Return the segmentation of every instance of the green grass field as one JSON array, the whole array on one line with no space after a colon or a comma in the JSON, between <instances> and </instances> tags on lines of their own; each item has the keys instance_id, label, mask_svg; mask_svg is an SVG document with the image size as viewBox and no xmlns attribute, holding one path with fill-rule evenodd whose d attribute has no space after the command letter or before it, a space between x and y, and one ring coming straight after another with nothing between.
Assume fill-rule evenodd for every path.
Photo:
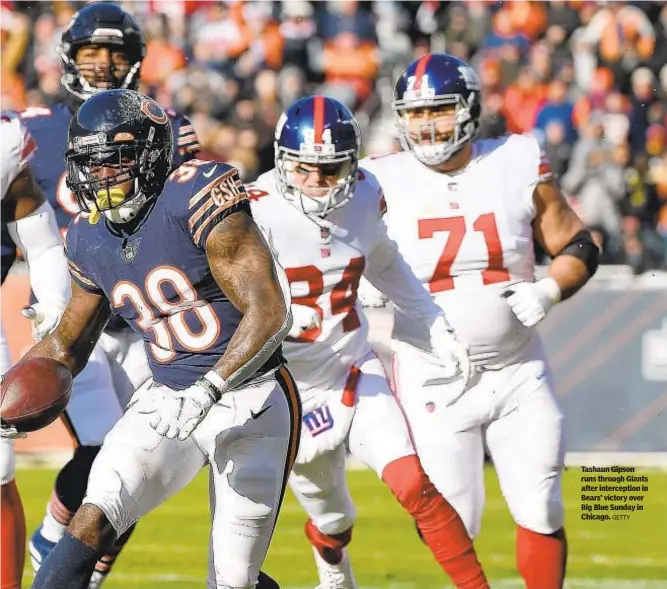
<instances>
[{"instance_id":1,"label":"green grass field","mask_svg":"<svg viewBox=\"0 0 667 589\"><path fill-rule=\"evenodd\" d=\"M633 513L629 521L582 521L580 507L580 469L568 469L565 479L569 549L568 586L601 589L663 589L667 587L667 472L644 471L649 477L649 489L644 498L645 511ZM206 571L209 521L206 475L201 475L188 488L140 522L130 543L122 555L105 589L203 589ZM441 589L448 586L430 554L417 538L410 519L396 504L389 493L370 470L349 472L350 488L359 511L351 551L358 581L362 587L402 589ZM514 526L500 494L493 469L487 469L487 505L481 535L475 544L493 587L523 587L514 567ZM288 492L265 568L285 588L311 588L318 584L309 546L303 534L304 514ZM41 518L56 472L47 470L21 469L17 476L25 506L30 534ZM26 587L32 577L29 563L26 569Z\"/></svg>"}]
</instances>

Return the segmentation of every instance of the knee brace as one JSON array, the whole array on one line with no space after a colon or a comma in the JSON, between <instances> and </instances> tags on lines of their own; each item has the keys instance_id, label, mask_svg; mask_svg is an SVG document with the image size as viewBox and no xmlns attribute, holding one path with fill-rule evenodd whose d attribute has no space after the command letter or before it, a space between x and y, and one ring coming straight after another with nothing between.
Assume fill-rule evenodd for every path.
<instances>
[{"instance_id":1,"label":"knee brace","mask_svg":"<svg viewBox=\"0 0 667 589\"><path fill-rule=\"evenodd\" d=\"M550 499L546 503L530 501L524 503L519 509L515 509L514 517L517 524L526 529L541 535L549 535L555 533L564 526L564 507L562 502L558 499Z\"/></svg>"},{"instance_id":2,"label":"knee brace","mask_svg":"<svg viewBox=\"0 0 667 589\"><path fill-rule=\"evenodd\" d=\"M79 446L75 450L73 455L69 462L63 467L56 478L55 487L55 493L59 501L71 512L75 512L80 506L85 495L89 476L92 465L101 448L100 446Z\"/></svg>"}]
</instances>

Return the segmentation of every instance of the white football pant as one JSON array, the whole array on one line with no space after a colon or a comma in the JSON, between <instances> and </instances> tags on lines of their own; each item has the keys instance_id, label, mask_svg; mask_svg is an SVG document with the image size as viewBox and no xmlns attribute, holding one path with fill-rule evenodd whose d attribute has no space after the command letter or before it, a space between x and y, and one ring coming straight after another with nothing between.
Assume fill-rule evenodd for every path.
<instances>
[{"instance_id":1,"label":"white football pant","mask_svg":"<svg viewBox=\"0 0 667 589\"><path fill-rule=\"evenodd\" d=\"M96 505L103 511L118 535L188 484L206 464L210 466L213 562L216 587L253 588L269 546L290 469L298 449L301 413L298 395L287 369L281 368L275 376L264 382L249 385L225 395L210 411L191 436L184 441L172 440L159 435L150 425L153 415L139 413L132 401L122 418L111 430L93 464L84 503ZM152 379L136 392L133 399L138 398L152 383Z\"/></svg>"},{"instance_id":2,"label":"white football pant","mask_svg":"<svg viewBox=\"0 0 667 589\"><path fill-rule=\"evenodd\" d=\"M388 464L402 457L415 454L406 422L399 406L392 394L386 373L381 361L371 352L356 364L361 372L356 388L356 409L350 423L341 425L345 428L339 435L340 442L335 448L325 447L322 453L311 452L311 458L305 464L297 460L290 478L290 485L297 498L318 530L326 534L336 534L344 532L354 524L355 510L347 487L345 467L346 449L355 457L375 471L379 477ZM304 401L304 426L302 430L302 446L317 445L321 438L326 445L323 429L317 422L337 414L333 407L336 403L340 403L345 391L347 376L332 384L331 389L318 391L311 403ZM308 420L311 412L315 413L316 419ZM331 430L338 427L334 419ZM297 383L300 388L306 384Z\"/></svg>"},{"instance_id":3,"label":"white football pant","mask_svg":"<svg viewBox=\"0 0 667 589\"><path fill-rule=\"evenodd\" d=\"M563 526L564 515L561 485L565 448L562 414L555 399L553 377L537 338L524 361L495 371L486 371L476 375L463 395L451 394L449 390L458 384L429 384L424 377L430 370L420 352L406 344L394 342L392 369L395 390L410 426L416 449L425 471L436 487L458 512L472 538L479 534L485 498L483 471L484 447L486 443L499 478L501 490L516 524L540 534L551 534Z\"/></svg>"}]
</instances>

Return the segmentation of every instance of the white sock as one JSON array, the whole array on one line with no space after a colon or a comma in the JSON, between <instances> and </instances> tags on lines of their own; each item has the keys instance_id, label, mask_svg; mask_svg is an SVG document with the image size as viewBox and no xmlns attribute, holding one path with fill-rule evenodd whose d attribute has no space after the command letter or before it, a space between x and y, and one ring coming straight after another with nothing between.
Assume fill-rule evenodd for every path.
<instances>
[{"instance_id":1,"label":"white sock","mask_svg":"<svg viewBox=\"0 0 667 589\"><path fill-rule=\"evenodd\" d=\"M63 536L67 526L57 521L51 513L50 504L48 504L46 514L43 520L41 535L49 541L57 543Z\"/></svg>"}]
</instances>

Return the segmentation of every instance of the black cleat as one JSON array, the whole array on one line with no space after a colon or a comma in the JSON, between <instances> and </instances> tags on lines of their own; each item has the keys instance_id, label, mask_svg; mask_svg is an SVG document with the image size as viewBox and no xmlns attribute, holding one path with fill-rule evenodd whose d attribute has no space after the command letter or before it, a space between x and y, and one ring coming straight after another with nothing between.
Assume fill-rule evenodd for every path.
<instances>
[{"instance_id":1,"label":"black cleat","mask_svg":"<svg viewBox=\"0 0 667 589\"><path fill-rule=\"evenodd\" d=\"M256 585L256 589L281 589L278 583L264 572L260 571L259 573L258 580Z\"/></svg>"}]
</instances>

